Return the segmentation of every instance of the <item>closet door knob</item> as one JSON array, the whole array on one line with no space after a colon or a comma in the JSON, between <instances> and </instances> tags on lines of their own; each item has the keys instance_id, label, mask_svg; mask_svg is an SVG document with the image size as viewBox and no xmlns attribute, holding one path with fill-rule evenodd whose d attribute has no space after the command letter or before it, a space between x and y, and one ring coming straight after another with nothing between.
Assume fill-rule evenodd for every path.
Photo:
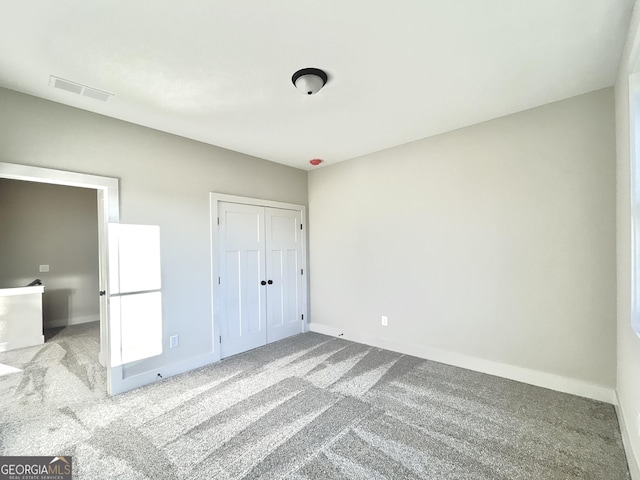
<instances>
[{"instance_id":1,"label":"closet door knob","mask_svg":"<svg viewBox=\"0 0 640 480\"><path fill-rule=\"evenodd\" d=\"M273 282L272 280L268 280L268 282L266 282L270 285L274 283Z\"/></svg>"},{"instance_id":2,"label":"closet door knob","mask_svg":"<svg viewBox=\"0 0 640 480\"><path fill-rule=\"evenodd\" d=\"M265 284L266 286L267 282L263 280L263 281L260 282L260 284L264 286Z\"/></svg>"}]
</instances>

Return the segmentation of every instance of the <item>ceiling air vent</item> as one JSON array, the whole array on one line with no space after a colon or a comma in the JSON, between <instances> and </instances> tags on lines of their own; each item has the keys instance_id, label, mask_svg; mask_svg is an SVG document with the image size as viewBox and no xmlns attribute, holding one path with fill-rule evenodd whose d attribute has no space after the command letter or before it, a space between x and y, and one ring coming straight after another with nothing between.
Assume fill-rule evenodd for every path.
<instances>
[{"instance_id":1,"label":"ceiling air vent","mask_svg":"<svg viewBox=\"0 0 640 480\"><path fill-rule=\"evenodd\" d=\"M81 95L101 101L108 101L110 97L114 96L113 94L97 89L81 84L64 79L51 75L49 85L59 89L66 90L66 91Z\"/></svg>"}]
</instances>

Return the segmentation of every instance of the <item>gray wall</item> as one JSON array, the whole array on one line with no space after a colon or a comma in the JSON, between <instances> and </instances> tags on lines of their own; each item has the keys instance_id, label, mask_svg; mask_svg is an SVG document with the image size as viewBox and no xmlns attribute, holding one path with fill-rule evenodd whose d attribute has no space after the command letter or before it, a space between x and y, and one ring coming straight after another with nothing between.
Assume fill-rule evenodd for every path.
<instances>
[{"instance_id":1,"label":"gray wall","mask_svg":"<svg viewBox=\"0 0 640 480\"><path fill-rule=\"evenodd\" d=\"M209 192L218 192L307 205L307 174L303 171L69 107L0 88L0 161L120 178L120 218L122 223L159 225L161 233L161 256L163 291L163 354L139 367L151 369L197 357L212 351ZM168 337L176 334L180 335L180 348L168 349Z\"/></svg>"},{"instance_id":2,"label":"gray wall","mask_svg":"<svg viewBox=\"0 0 640 480\"><path fill-rule=\"evenodd\" d=\"M313 171L309 177L312 324L357 331L403 344L421 345L609 386L615 383L615 268L613 91L607 89ZM122 222L161 225L165 353L147 364L151 369L211 352L211 321L208 193L214 191L307 205L307 176L306 172L6 90L0 89L0 160L120 178ZM180 334L180 348L168 350L168 336ZM389 315L389 327L380 327L380 315Z\"/></svg>"},{"instance_id":3,"label":"gray wall","mask_svg":"<svg viewBox=\"0 0 640 480\"><path fill-rule=\"evenodd\" d=\"M618 262L617 279L617 389L619 404L618 412L627 449L627 457L633 478L640 478L640 466L638 462L640 455L640 437L638 433L637 419L640 405L640 340L631 328L632 304L632 292L631 273L632 269L631 244L631 224L630 159L629 75L633 73L636 67L640 49L640 12L636 7L631 20L627 43L622 59L615 89L617 150L617 258Z\"/></svg>"},{"instance_id":4,"label":"gray wall","mask_svg":"<svg viewBox=\"0 0 640 480\"><path fill-rule=\"evenodd\" d=\"M46 326L59 326L98 321L99 317L97 194L94 190L11 180L0 179L0 287L13 287L24 286L36 278L40 278L46 286L43 298L43 318ZM39 265L50 265L49 273L39 272Z\"/></svg>"},{"instance_id":5,"label":"gray wall","mask_svg":"<svg viewBox=\"0 0 640 480\"><path fill-rule=\"evenodd\" d=\"M615 159L613 89L609 88L323 168L309 173L311 323L317 330L349 333L412 349L419 346L562 376L610 388L615 385ZM389 327L381 327L381 315L388 315Z\"/></svg>"}]
</instances>

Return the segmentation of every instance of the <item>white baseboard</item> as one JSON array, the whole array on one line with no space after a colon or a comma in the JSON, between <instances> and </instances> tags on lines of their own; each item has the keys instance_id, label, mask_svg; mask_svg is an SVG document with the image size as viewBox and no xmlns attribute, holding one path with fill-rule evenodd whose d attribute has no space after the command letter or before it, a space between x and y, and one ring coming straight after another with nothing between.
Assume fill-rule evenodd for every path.
<instances>
[{"instance_id":1,"label":"white baseboard","mask_svg":"<svg viewBox=\"0 0 640 480\"><path fill-rule=\"evenodd\" d=\"M351 332L335 327L311 322L310 331L332 336L338 336L356 342L454 366L501 377L553 390L589 398L616 405L617 401L615 389L553 374L492 361L438 349L418 345L401 343L360 333Z\"/></svg>"},{"instance_id":2,"label":"white baseboard","mask_svg":"<svg viewBox=\"0 0 640 480\"><path fill-rule=\"evenodd\" d=\"M58 319L45 322L45 328L54 328L75 325L100 321L99 315L91 315L87 316L80 316L62 319Z\"/></svg>"},{"instance_id":3,"label":"white baseboard","mask_svg":"<svg viewBox=\"0 0 640 480\"><path fill-rule=\"evenodd\" d=\"M120 388L115 388L110 384L110 394L115 395L165 379L183 373L214 363L220 360L219 355L212 353L204 355L178 362L125 378L121 383ZM115 367L121 375L122 371L122 367ZM162 374L162 378L158 378L158 374Z\"/></svg>"},{"instance_id":4,"label":"white baseboard","mask_svg":"<svg viewBox=\"0 0 640 480\"><path fill-rule=\"evenodd\" d=\"M620 405L621 404L616 391L616 396L617 402L616 407L616 411L620 428L621 434L630 474L632 480L640 480L640 465L634 451L633 451L630 434L634 431L634 423L628 423L623 410Z\"/></svg>"}]
</instances>

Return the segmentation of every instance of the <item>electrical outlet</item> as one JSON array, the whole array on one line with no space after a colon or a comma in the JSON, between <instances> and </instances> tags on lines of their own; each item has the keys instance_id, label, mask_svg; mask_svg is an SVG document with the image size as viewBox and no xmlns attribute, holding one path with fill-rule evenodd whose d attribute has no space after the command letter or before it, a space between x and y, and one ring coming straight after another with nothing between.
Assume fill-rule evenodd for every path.
<instances>
[{"instance_id":1,"label":"electrical outlet","mask_svg":"<svg viewBox=\"0 0 640 480\"><path fill-rule=\"evenodd\" d=\"M170 337L170 348L175 348L179 346L179 336L177 335L175 335Z\"/></svg>"},{"instance_id":2,"label":"electrical outlet","mask_svg":"<svg viewBox=\"0 0 640 480\"><path fill-rule=\"evenodd\" d=\"M39 265L39 272L49 272L49 265Z\"/></svg>"},{"instance_id":3,"label":"electrical outlet","mask_svg":"<svg viewBox=\"0 0 640 480\"><path fill-rule=\"evenodd\" d=\"M388 317L386 316L382 316L382 318L381 322L382 326L387 326L388 324Z\"/></svg>"}]
</instances>

